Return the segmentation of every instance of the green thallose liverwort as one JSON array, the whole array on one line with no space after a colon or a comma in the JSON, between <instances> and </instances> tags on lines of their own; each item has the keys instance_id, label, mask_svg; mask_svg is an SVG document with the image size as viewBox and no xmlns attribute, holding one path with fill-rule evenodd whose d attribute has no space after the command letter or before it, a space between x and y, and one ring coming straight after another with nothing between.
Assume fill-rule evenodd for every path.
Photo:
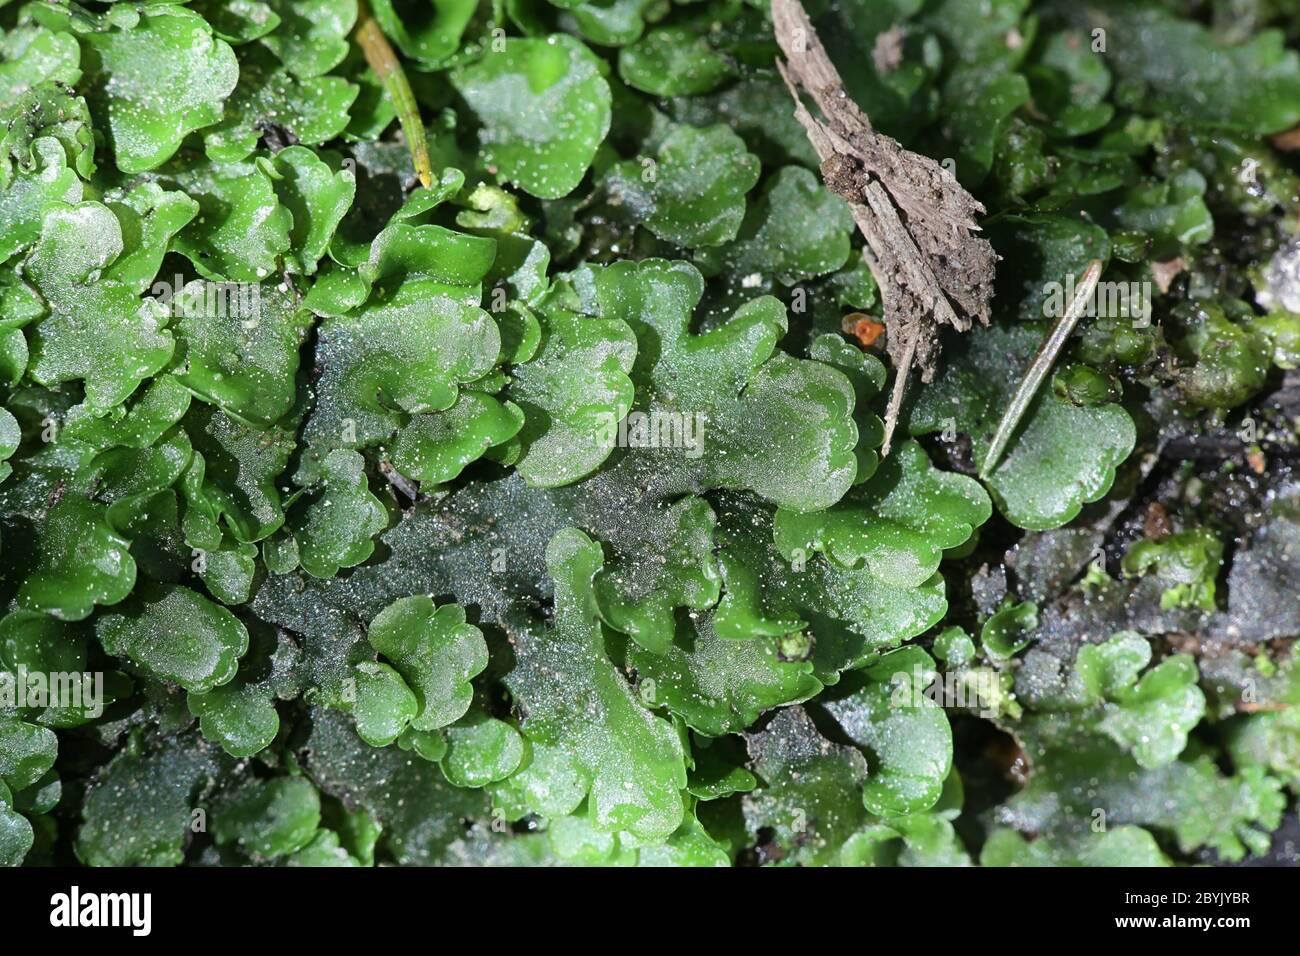
<instances>
[{"instance_id":1,"label":"green thallose liverwort","mask_svg":"<svg viewBox=\"0 0 1300 956\"><path fill-rule=\"evenodd\" d=\"M822 9L812 22L870 124L973 193L998 264L988 326L944 338L931 382L898 385L899 289L859 234L842 176L832 192L773 60L783 41L763 4L410 3L313 0L65 5L15 0L0 9L0 865L406 865L1169 865L1287 856L1272 840L1299 787L1294 603L1300 499L1282 477L1297 448L1284 373L1297 365L1292 174L1269 138L1300 123L1300 62L1283 12L1261 4L1230 41L1201 14L1118 2L936 2ZM1149 292L1141 315L1080 308L1102 276ZM62 700L67 675L94 673L103 708ZM884 331L872 347L843 333L846 314ZM1073 284L1079 295L1049 317L1050 289ZM891 392L900 402L892 450L882 448ZM969 742L980 735L1015 741L1013 753ZM1105 20L1107 53L1093 52L1092 28Z\"/></svg>"}]
</instances>

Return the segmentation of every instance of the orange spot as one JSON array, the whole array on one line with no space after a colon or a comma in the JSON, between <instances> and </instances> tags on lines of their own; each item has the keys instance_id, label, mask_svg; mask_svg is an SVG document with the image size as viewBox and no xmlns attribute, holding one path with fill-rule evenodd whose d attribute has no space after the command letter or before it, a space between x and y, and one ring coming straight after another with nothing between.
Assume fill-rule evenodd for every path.
<instances>
[{"instance_id":1,"label":"orange spot","mask_svg":"<svg viewBox=\"0 0 1300 956\"><path fill-rule=\"evenodd\" d=\"M1272 135L1270 141L1274 147L1280 151L1287 152L1300 149L1300 125Z\"/></svg>"},{"instance_id":2,"label":"orange spot","mask_svg":"<svg viewBox=\"0 0 1300 956\"><path fill-rule=\"evenodd\" d=\"M871 348L884 333L886 329L885 325L870 318L864 314L855 312L845 316L842 322L843 333L854 336L863 348Z\"/></svg>"}]
</instances>

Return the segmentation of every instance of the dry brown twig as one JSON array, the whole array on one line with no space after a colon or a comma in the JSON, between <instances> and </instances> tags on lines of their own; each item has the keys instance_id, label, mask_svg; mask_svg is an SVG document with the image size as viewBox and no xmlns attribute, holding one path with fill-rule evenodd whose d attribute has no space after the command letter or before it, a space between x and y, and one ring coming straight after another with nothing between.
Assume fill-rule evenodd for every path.
<instances>
[{"instance_id":1,"label":"dry brown twig","mask_svg":"<svg viewBox=\"0 0 1300 956\"><path fill-rule=\"evenodd\" d=\"M935 160L906 150L897 141L874 130L865 114L848 95L799 0L771 0L775 34L785 59L777 64L795 102L795 113L819 158L826 187L846 200L867 245L862 252L881 290L888 333L888 353L897 373L886 413L883 454L888 454L908 376L915 365L924 383L932 380L939 348L938 333L940 324L967 332L975 319L987 326L997 257L988 241L978 236L977 216L986 210ZM813 116L801 99L800 90L811 98L822 118Z\"/></svg>"}]
</instances>

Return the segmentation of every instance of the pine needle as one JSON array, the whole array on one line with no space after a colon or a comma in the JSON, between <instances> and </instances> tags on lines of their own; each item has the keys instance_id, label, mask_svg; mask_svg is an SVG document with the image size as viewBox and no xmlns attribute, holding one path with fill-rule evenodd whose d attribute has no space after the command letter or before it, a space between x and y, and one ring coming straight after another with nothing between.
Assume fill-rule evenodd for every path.
<instances>
[{"instance_id":1,"label":"pine needle","mask_svg":"<svg viewBox=\"0 0 1300 956\"><path fill-rule=\"evenodd\" d=\"M1102 261L1093 258L1089 263L1077 285L1074 297L1040 346L1023 377L1010 404L1000 422L980 472L980 478L985 479L996 468L1012 436L1090 301L1102 270Z\"/></svg>"}]
</instances>

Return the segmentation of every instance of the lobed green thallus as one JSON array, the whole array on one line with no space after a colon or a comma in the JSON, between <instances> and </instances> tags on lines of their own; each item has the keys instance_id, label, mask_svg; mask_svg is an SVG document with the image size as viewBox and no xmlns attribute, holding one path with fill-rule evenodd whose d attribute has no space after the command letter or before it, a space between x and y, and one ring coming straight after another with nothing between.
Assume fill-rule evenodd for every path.
<instances>
[{"instance_id":1,"label":"lobed green thallus","mask_svg":"<svg viewBox=\"0 0 1300 956\"><path fill-rule=\"evenodd\" d=\"M1267 139L1300 124L1300 58L1286 4L1249 0L1236 18L1174 12L1186 5L1090 0L881 0L807 6L839 63L849 92L880 130L936 158L987 206L984 228L1001 257L991 326L948 337L935 381L911 384L893 451L881 458L886 375L880 352L842 330L889 318L847 205L828 189L774 64L777 45L762 1L219 0L185 2L0 2L0 864L368 866L409 865L1161 865L1236 860L1264 852L1300 785L1300 669L1283 639L1208 659L1168 636L1235 624L1245 598L1279 608L1300 551L1300 494L1270 483L1258 516L1231 528L1215 510L1244 474L1269 483L1264 448L1297 444L1258 404L1300 355L1300 295L1276 281L1300 200L1295 161ZM994 434L1054 314L1049 295L1095 260L1102 282L1141 289L1150 310L1082 315L1001 436ZM1170 437L1243 435L1262 468L1178 473L1170 528L1142 533L1143 481ZM77 701L40 697L30 675L87 675ZM1062 610L1084 601L1096 616L1080 638Z\"/></svg>"}]
</instances>

